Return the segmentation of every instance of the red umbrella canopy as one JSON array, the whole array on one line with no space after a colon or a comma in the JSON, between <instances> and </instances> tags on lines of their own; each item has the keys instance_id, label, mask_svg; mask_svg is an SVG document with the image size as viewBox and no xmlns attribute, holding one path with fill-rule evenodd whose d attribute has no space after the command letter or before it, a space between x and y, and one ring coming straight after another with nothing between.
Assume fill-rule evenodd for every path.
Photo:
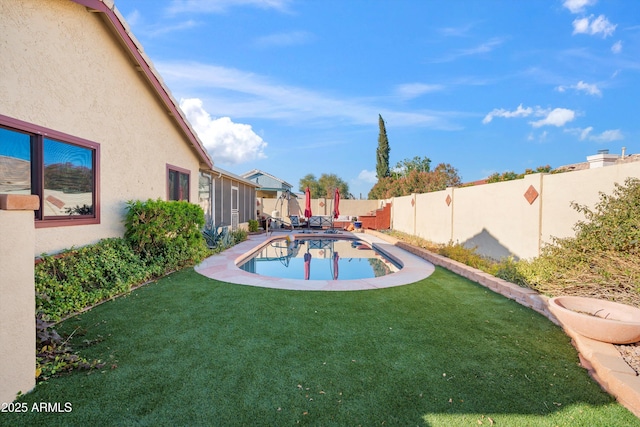
<instances>
[{"instance_id":1,"label":"red umbrella canopy","mask_svg":"<svg viewBox=\"0 0 640 427\"><path fill-rule=\"evenodd\" d=\"M340 189L336 188L334 196L334 218L337 219L340 214L339 209L340 195L339 190Z\"/></svg>"},{"instance_id":2,"label":"red umbrella canopy","mask_svg":"<svg viewBox=\"0 0 640 427\"><path fill-rule=\"evenodd\" d=\"M312 216L311 205L311 200L310 189L308 186L305 191L305 208L304 215L307 219L311 217Z\"/></svg>"}]
</instances>

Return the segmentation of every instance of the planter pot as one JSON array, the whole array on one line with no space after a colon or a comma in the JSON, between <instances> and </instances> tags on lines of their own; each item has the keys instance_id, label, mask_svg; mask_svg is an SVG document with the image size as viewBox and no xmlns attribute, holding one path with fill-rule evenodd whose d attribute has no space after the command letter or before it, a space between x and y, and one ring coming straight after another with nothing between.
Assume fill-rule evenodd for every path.
<instances>
[{"instance_id":1,"label":"planter pot","mask_svg":"<svg viewBox=\"0 0 640 427\"><path fill-rule=\"evenodd\" d=\"M570 329L583 336L596 340L614 344L626 344L640 341L640 309L624 304L594 298L574 296L560 296L549 299L549 309L566 329Z\"/></svg>"}]
</instances>

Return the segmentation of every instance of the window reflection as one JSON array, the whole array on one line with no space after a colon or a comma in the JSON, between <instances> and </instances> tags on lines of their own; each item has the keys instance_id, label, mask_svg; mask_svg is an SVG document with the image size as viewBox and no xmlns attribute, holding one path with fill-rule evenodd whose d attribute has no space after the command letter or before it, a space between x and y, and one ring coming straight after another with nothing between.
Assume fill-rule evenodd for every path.
<instances>
[{"instance_id":1,"label":"window reflection","mask_svg":"<svg viewBox=\"0 0 640 427\"><path fill-rule=\"evenodd\" d=\"M31 170L30 135L5 129L0 127L0 194L31 194Z\"/></svg>"},{"instance_id":2,"label":"window reflection","mask_svg":"<svg viewBox=\"0 0 640 427\"><path fill-rule=\"evenodd\" d=\"M92 162L93 155L92 150L49 139L44 139L44 216L93 215L93 184L94 180Z\"/></svg>"}]
</instances>

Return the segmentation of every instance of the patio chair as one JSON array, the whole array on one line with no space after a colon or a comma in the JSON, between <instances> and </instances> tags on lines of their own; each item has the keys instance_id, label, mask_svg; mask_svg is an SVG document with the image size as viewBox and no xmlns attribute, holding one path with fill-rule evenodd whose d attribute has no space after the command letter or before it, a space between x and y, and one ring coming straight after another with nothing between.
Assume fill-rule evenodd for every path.
<instances>
[{"instance_id":1,"label":"patio chair","mask_svg":"<svg viewBox=\"0 0 640 427\"><path fill-rule=\"evenodd\" d=\"M298 215L293 215L289 216L291 224L291 228L294 229L300 229L306 226L306 222L303 223Z\"/></svg>"}]
</instances>

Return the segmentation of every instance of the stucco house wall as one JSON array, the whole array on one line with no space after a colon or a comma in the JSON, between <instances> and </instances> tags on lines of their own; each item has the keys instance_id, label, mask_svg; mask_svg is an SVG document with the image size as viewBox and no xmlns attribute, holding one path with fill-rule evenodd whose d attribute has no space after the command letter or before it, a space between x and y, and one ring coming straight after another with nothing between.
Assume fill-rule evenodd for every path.
<instances>
[{"instance_id":1,"label":"stucco house wall","mask_svg":"<svg viewBox=\"0 0 640 427\"><path fill-rule=\"evenodd\" d=\"M89 244L103 238L123 235L122 219L127 199L167 199L167 164L189 172L190 178L189 200L198 203L198 169L213 165L198 149L180 127L179 120L151 83L148 75L128 49L105 15L75 2L67 0L5 0L0 3L0 13L3 40L0 46L0 114L15 119L98 143L100 147L100 172L98 189L100 201L100 224L89 225L37 228L34 254L59 251L67 247ZM101 2L78 0L82 3L102 6Z\"/></svg>"}]
</instances>

